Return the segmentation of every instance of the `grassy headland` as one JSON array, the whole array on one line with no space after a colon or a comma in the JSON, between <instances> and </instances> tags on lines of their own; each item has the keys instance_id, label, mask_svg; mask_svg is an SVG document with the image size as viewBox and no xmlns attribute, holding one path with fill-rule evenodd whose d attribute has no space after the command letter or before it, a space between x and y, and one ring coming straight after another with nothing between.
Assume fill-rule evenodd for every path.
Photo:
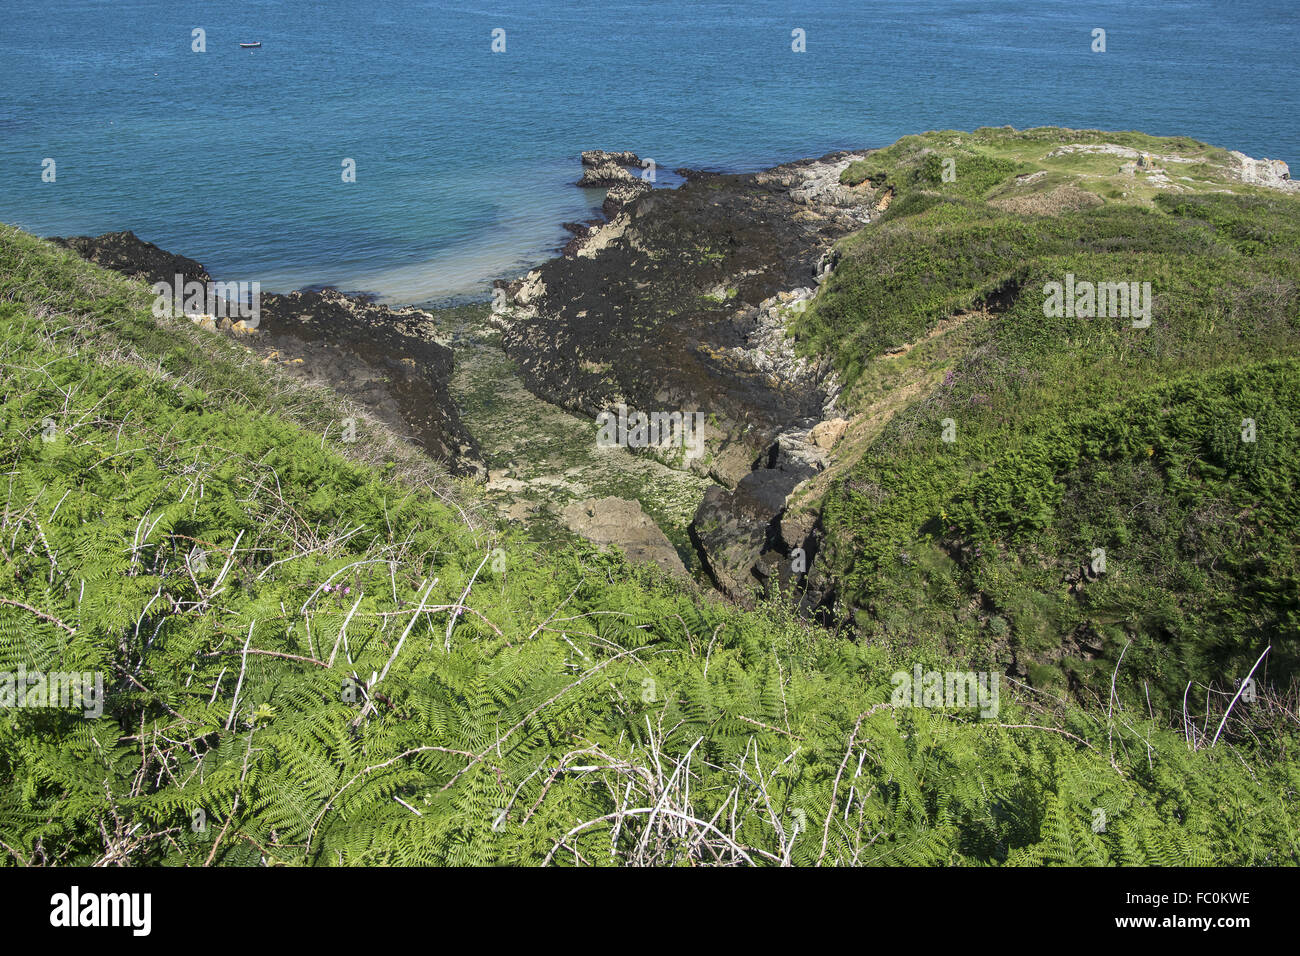
<instances>
[{"instance_id":1,"label":"grassy headland","mask_svg":"<svg viewBox=\"0 0 1300 956\"><path fill-rule=\"evenodd\" d=\"M1036 685L1104 699L1122 652L1117 682L1171 710L1207 684L1228 693L1270 643L1266 672L1284 687L1294 678L1300 647L1300 527L1297 486L1300 331L1300 195L1252 184L1231 154L1202 144L1130 133L1058 130L984 130L908 137L846 170L846 177L894 193L883 218L840 243L836 273L795 327L808 353L831 353L847 382L855 416L832 477L804 490L805 501L823 504L822 575L835 582L841 616L852 616L861 640L923 645L1025 674ZM1046 287L1069 276L1082 281L1150 283L1150 324L1126 315L1045 315ZM910 404L889 401L910 386Z\"/></svg>"}]
</instances>

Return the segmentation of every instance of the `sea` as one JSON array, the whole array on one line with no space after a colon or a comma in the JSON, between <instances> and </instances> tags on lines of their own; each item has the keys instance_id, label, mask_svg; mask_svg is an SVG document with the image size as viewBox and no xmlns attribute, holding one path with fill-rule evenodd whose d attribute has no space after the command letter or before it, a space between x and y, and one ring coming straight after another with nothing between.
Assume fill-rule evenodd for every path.
<instances>
[{"instance_id":1,"label":"sea","mask_svg":"<svg viewBox=\"0 0 1300 956\"><path fill-rule=\"evenodd\" d=\"M396 303L441 303L487 298L492 279L515 276L556 253L568 237L561 224L599 216L600 191L577 188L582 149L631 150L654 162L656 186L671 188L678 168L749 171L838 149L876 147L928 129L1055 125L1189 136L1250 154L1300 164L1300 133L1294 99L1300 80L1300 4L1287 0L1037 0L834 0L803 2L697 0L443 3L430 0L0 0L0 220L48 237L130 230L170 251L199 259L217 279L261 282L267 292L329 285Z\"/></svg>"}]
</instances>

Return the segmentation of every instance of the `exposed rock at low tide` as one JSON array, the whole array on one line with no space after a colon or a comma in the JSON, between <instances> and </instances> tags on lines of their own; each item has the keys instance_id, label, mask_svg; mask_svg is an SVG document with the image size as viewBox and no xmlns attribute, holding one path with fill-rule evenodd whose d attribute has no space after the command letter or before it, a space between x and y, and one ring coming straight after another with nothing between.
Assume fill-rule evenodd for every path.
<instances>
[{"instance_id":1,"label":"exposed rock at low tide","mask_svg":"<svg viewBox=\"0 0 1300 956\"><path fill-rule=\"evenodd\" d=\"M782 432L809 428L823 418L836 386L828 365L797 357L787 327L832 266L825 256L833 242L870 220L872 194L838 185L839 173L862 153L839 153L754 174L730 175L694 173L686 184L674 190L652 190L640 181L611 189L610 221L570 244L569 255L549 262L508 286L508 307L494 316L505 348L533 393L591 418L621 402L642 411L704 410L713 432L708 454L685 464L733 487Z\"/></svg>"},{"instance_id":2,"label":"exposed rock at low tide","mask_svg":"<svg viewBox=\"0 0 1300 956\"><path fill-rule=\"evenodd\" d=\"M611 163L599 166L584 168L583 174L577 185L584 187L607 187L623 183L628 183L636 181L636 177L624 167Z\"/></svg>"},{"instance_id":3,"label":"exposed rock at low tide","mask_svg":"<svg viewBox=\"0 0 1300 956\"><path fill-rule=\"evenodd\" d=\"M394 309L328 288L318 291L263 295L260 334L264 347L305 359L290 371L330 386L365 405L382 420L423 447L432 456L450 464L456 473L469 474L481 471L477 445L463 425L447 387L455 368L452 350L438 340L439 331L431 314L412 307Z\"/></svg>"},{"instance_id":4,"label":"exposed rock at low tide","mask_svg":"<svg viewBox=\"0 0 1300 956\"><path fill-rule=\"evenodd\" d=\"M688 171L686 184L674 190L653 190L639 178L612 185L604 209L610 220L576 235L561 257L507 285L507 307L493 316L507 354L515 361L528 388L540 397L591 418L622 403L644 413L701 410L708 418L703 456L685 456L676 463L720 483L706 492L688 531L708 575L725 594L742 603L776 579L788 586L804 573L785 557L793 549L781 537L781 520L790 492L825 467L826 452L844 430L834 405L840 387L828 364L798 355L788 329L835 267L834 242L869 221L879 198L873 189L840 185L840 172L863 153L838 153L744 176ZM591 170L628 159L627 155L583 154Z\"/></svg>"},{"instance_id":5,"label":"exposed rock at low tide","mask_svg":"<svg viewBox=\"0 0 1300 956\"><path fill-rule=\"evenodd\" d=\"M606 187L638 181L638 178L625 167L642 167L642 162L636 154L630 151L614 152L599 150L591 150L581 153L583 173L577 185L585 187Z\"/></svg>"},{"instance_id":6,"label":"exposed rock at low tide","mask_svg":"<svg viewBox=\"0 0 1300 956\"><path fill-rule=\"evenodd\" d=\"M627 205L646 193L650 192L652 188L651 183L631 177L628 181L618 183L610 187L602 204L602 212L609 217L614 217Z\"/></svg>"},{"instance_id":7,"label":"exposed rock at low tide","mask_svg":"<svg viewBox=\"0 0 1300 956\"><path fill-rule=\"evenodd\" d=\"M476 443L464 427L446 388L453 372L453 352L438 340L438 332L431 314L415 308L395 309L328 288L317 291L260 294L258 323L224 316L196 315L191 318L198 327L231 334L269 363L273 362L295 377L328 386L367 408L374 416L461 474L473 473L481 469ZM104 267L144 281L174 283L178 274L186 282L210 283L212 278L198 261L169 253L127 231L99 236L51 240Z\"/></svg>"},{"instance_id":8,"label":"exposed rock at low tide","mask_svg":"<svg viewBox=\"0 0 1300 956\"><path fill-rule=\"evenodd\" d=\"M581 153L581 164L586 167L596 167L611 164L626 166L641 166L641 161L637 154L631 151L620 151L588 150Z\"/></svg>"},{"instance_id":9,"label":"exposed rock at low tide","mask_svg":"<svg viewBox=\"0 0 1300 956\"><path fill-rule=\"evenodd\" d=\"M98 237L81 236L66 238L52 237L50 241L74 252L85 259L110 270L142 280L151 285L158 282L172 283L177 275L181 275L184 282L207 282L212 279L200 263L192 259L170 253L151 243L144 241L130 231L103 234Z\"/></svg>"}]
</instances>

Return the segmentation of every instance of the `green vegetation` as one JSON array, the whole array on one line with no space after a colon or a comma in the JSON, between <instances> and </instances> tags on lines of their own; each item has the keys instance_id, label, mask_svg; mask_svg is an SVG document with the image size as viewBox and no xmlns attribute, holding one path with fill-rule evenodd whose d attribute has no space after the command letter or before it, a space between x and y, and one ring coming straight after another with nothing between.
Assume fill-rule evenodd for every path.
<instances>
[{"instance_id":1,"label":"green vegetation","mask_svg":"<svg viewBox=\"0 0 1300 956\"><path fill-rule=\"evenodd\" d=\"M878 396L872 382L885 350L920 339L949 317L965 315L963 348L945 355L941 379L890 421L825 497L826 573L838 583L841 613L852 609L860 639L919 646L1027 673L1034 684L1105 702L1113 674L1118 683L1173 715L1187 693L1230 692L1269 644L1266 673L1281 688L1294 679L1300 646L1300 515L1296 513L1300 359L1300 201L1232 180L1226 154L1203 145L1127 134L983 131L910 137L867 161L896 163L887 180L907 184L880 222L845 240L837 273L798 327L807 350L831 352L863 407ZM1092 282L1150 282L1153 304L1149 328L1124 317L1049 317L1044 310L1045 286L1069 275ZM1025 186L979 180L980 198L949 194L944 183L921 186L918 177L954 138L1020 171ZM1056 151L1074 143L1105 143L1200 160L1179 187L1143 191L1140 172L1121 172L1122 155ZM1029 216L998 202L1046 181L1062 188L1130 198ZM1092 567L1101 549L1105 571Z\"/></svg>"},{"instance_id":2,"label":"green vegetation","mask_svg":"<svg viewBox=\"0 0 1300 956\"><path fill-rule=\"evenodd\" d=\"M0 226L0 456L6 488L0 527L0 672L101 672L106 696L100 719L63 707L0 710L0 850L10 864L395 864L1296 864L1299 836L1296 703L1275 690L1277 670L1294 667L1297 389L1294 211L1284 199L1181 194L1151 210L1102 208L1041 221L983 208L976 196L936 194L899 172L899 196L885 221L855 236L803 334L853 369L859 398L894 381L871 361L879 347L913 341L955 310L986 306L997 315L914 353L953 371L890 420L827 496L824 556L857 618L833 634L797 618L779 601L745 613L581 544L545 545L491 523L478 490L452 480L354 409L283 378L222 337L148 314L149 291L20 232ZM1042 316L1040 285L1062 271L1150 279L1159 302L1151 328ZM915 708L893 698L896 671L961 669L983 661L1029 664L1031 681L1003 680L996 717L967 706ZM1229 676L1241 677L1272 639L1257 697L1233 705ZM1063 580L1096 546L1108 549L1106 574ZM990 148L983 190L1024 161ZM1113 702L1102 684L1128 641ZM338 440L343 417L362 419L356 444ZM1244 417L1255 420L1256 443L1234 442ZM957 441L940 442L941 419L955 419ZM877 283L869 262L897 270ZM1182 680L1199 684L1182 710Z\"/></svg>"},{"instance_id":3,"label":"green vegetation","mask_svg":"<svg viewBox=\"0 0 1300 956\"><path fill-rule=\"evenodd\" d=\"M886 186L904 190L925 189L941 189L948 195L980 196L1007 179L1020 168L1018 163L961 146L952 147L941 153L923 148L910 155L910 162L901 162L899 158L906 148L904 140L892 147L850 164L839 177L843 185L856 186L868 182L874 187Z\"/></svg>"}]
</instances>

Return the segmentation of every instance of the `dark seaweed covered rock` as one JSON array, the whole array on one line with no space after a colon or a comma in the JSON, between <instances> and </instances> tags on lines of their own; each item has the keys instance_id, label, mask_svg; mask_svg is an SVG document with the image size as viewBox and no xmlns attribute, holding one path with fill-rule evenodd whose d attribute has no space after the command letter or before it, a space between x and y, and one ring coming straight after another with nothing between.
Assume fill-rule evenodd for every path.
<instances>
[{"instance_id":1,"label":"dark seaweed covered rock","mask_svg":"<svg viewBox=\"0 0 1300 956\"><path fill-rule=\"evenodd\" d=\"M868 197L838 185L839 172L858 154L843 153L746 175L696 174L678 189L640 190L640 195L620 196L609 210L614 219L570 244L566 256L552 260L510 285L510 307L495 316L506 352L516 361L527 386L539 396L591 417L621 402L644 411L702 410L712 426L708 454L688 464L733 487L783 430L817 424L830 397L829 366L797 358L783 330L787 311L803 304L826 267L824 255L833 242L868 221Z\"/></svg>"},{"instance_id":2,"label":"dark seaweed covered rock","mask_svg":"<svg viewBox=\"0 0 1300 956\"><path fill-rule=\"evenodd\" d=\"M260 318L254 330L223 319L219 327L237 333L244 344L297 377L326 385L365 406L371 413L459 473L479 472L478 447L463 425L447 387L453 373L453 352L436 340L437 331L431 314L415 308L395 309L328 288L323 290L260 295ZM174 283L177 274L186 282L211 283L211 278L200 262L169 253L127 231L99 236L50 240L101 266L150 283ZM199 320L205 328L218 328L211 319Z\"/></svg>"},{"instance_id":3,"label":"dark seaweed covered rock","mask_svg":"<svg viewBox=\"0 0 1300 956\"><path fill-rule=\"evenodd\" d=\"M149 283L165 282L172 283L178 273L187 281L209 282L211 278L201 264L193 259L173 254L139 238L131 230L104 234L98 237L81 236L67 238L53 237L49 240L100 266Z\"/></svg>"},{"instance_id":4,"label":"dark seaweed covered rock","mask_svg":"<svg viewBox=\"0 0 1300 956\"><path fill-rule=\"evenodd\" d=\"M395 429L413 439L435 458L450 463L456 473L480 472L477 445L464 426L447 387L455 370L452 350L436 340L437 331L432 315L416 308L394 309L328 288L320 291L262 295L261 346L279 351L281 364L297 365L289 355L302 359L303 371L364 404Z\"/></svg>"}]
</instances>

